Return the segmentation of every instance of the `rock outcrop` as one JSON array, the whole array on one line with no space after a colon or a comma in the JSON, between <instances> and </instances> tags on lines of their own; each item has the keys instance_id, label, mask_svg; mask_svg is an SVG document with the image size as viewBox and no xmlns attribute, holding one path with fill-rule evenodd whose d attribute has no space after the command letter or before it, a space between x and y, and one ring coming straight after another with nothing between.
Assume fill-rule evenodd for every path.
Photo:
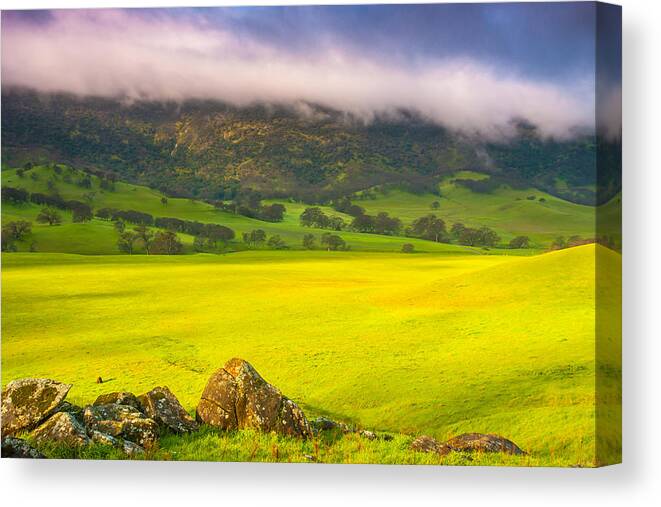
<instances>
[{"instance_id":1,"label":"rock outcrop","mask_svg":"<svg viewBox=\"0 0 661 507\"><path fill-rule=\"evenodd\" d=\"M426 435L424 435L416 438L412 443L410 447L412 451L421 452L431 452L443 455L447 454L451 449L445 444L440 442L434 438Z\"/></svg>"},{"instance_id":2,"label":"rock outcrop","mask_svg":"<svg viewBox=\"0 0 661 507\"><path fill-rule=\"evenodd\" d=\"M502 453L518 455L526 454L518 446L511 441L501 436L493 434L470 433L466 433L448 440L446 444L454 451L467 452L483 452Z\"/></svg>"},{"instance_id":3,"label":"rock outcrop","mask_svg":"<svg viewBox=\"0 0 661 507\"><path fill-rule=\"evenodd\" d=\"M287 398L274 386L265 381L247 361L235 358L227 362L223 368L216 371L207 383L196 411L196 418L200 422L228 430L250 428L265 432L275 432L283 435L307 438L312 436L311 427L302 410L291 400Z\"/></svg>"},{"instance_id":4,"label":"rock outcrop","mask_svg":"<svg viewBox=\"0 0 661 507\"><path fill-rule=\"evenodd\" d=\"M107 434L113 437L118 437L132 442L144 448L152 448L158 437L158 424L152 419L147 417L134 407L128 405L108 404L109 405L86 406L84 412L84 421L88 431L96 431Z\"/></svg>"},{"instance_id":5,"label":"rock outcrop","mask_svg":"<svg viewBox=\"0 0 661 507\"><path fill-rule=\"evenodd\" d=\"M102 405L118 404L119 405L128 405L144 413L144 409L138 398L133 393L127 392L112 392L98 396L93 405L97 406Z\"/></svg>"},{"instance_id":6,"label":"rock outcrop","mask_svg":"<svg viewBox=\"0 0 661 507\"><path fill-rule=\"evenodd\" d=\"M3 436L8 436L24 430L29 430L35 427L55 412L63 401L72 386L48 379L25 378L10 382L2 392L2 406L1 410L2 422L1 428Z\"/></svg>"},{"instance_id":7,"label":"rock outcrop","mask_svg":"<svg viewBox=\"0 0 661 507\"><path fill-rule=\"evenodd\" d=\"M80 446L89 444L90 440L83 425L70 413L66 412L58 412L33 431L32 435L37 442L51 441L66 444L70 446Z\"/></svg>"},{"instance_id":8,"label":"rock outcrop","mask_svg":"<svg viewBox=\"0 0 661 507\"><path fill-rule=\"evenodd\" d=\"M46 458L45 456L26 442L26 441L18 438L10 437L2 438L1 447L1 454L2 458L17 458L40 459Z\"/></svg>"},{"instance_id":9,"label":"rock outcrop","mask_svg":"<svg viewBox=\"0 0 661 507\"><path fill-rule=\"evenodd\" d=\"M166 387L157 387L140 396L139 401L143 408L146 415L154 420L160 425L176 433L187 433L197 431L198 427L198 423L189 415L171 391Z\"/></svg>"},{"instance_id":10,"label":"rock outcrop","mask_svg":"<svg viewBox=\"0 0 661 507\"><path fill-rule=\"evenodd\" d=\"M452 438L446 442L442 443L430 436L421 436L416 438L409 447L413 450L419 452L432 452L444 455L450 452L484 452L514 454L521 455L526 453L515 444L506 438L494 434L466 433Z\"/></svg>"}]
</instances>

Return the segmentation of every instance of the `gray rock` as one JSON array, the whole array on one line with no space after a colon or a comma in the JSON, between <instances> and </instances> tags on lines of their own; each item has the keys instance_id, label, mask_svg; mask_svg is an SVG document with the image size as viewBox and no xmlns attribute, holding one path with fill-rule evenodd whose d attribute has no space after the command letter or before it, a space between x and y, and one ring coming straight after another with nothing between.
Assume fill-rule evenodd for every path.
<instances>
[{"instance_id":1,"label":"gray rock","mask_svg":"<svg viewBox=\"0 0 661 507\"><path fill-rule=\"evenodd\" d=\"M132 407L144 413L144 408L137 397L133 393L127 392L112 392L110 393L103 394L98 397L93 404L95 406L112 404L127 405Z\"/></svg>"},{"instance_id":2,"label":"gray rock","mask_svg":"<svg viewBox=\"0 0 661 507\"><path fill-rule=\"evenodd\" d=\"M2 423L1 429L4 436L9 436L24 430L30 430L54 413L63 401L72 386L48 379L24 378L10 382L2 392L2 405L1 409Z\"/></svg>"},{"instance_id":3,"label":"gray rock","mask_svg":"<svg viewBox=\"0 0 661 507\"><path fill-rule=\"evenodd\" d=\"M511 441L501 436L493 434L470 433L466 433L453 438L447 441L446 445L454 451L467 452L479 452L502 453L518 455L522 455L526 453Z\"/></svg>"},{"instance_id":4,"label":"gray rock","mask_svg":"<svg viewBox=\"0 0 661 507\"><path fill-rule=\"evenodd\" d=\"M416 438L412 443L410 447L412 451L421 452L430 452L437 453L443 455L447 454L451 449L446 445L440 442L434 438L426 435L424 435Z\"/></svg>"},{"instance_id":5,"label":"gray rock","mask_svg":"<svg viewBox=\"0 0 661 507\"><path fill-rule=\"evenodd\" d=\"M90 440L82 424L71 414L67 412L57 412L32 432L32 436L36 441L41 442L47 441L64 443L70 446L79 446L89 444Z\"/></svg>"},{"instance_id":6,"label":"gray rock","mask_svg":"<svg viewBox=\"0 0 661 507\"><path fill-rule=\"evenodd\" d=\"M359 433L360 436L369 440L374 440L378 437L377 436L374 432L367 430L361 430Z\"/></svg>"},{"instance_id":7,"label":"gray rock","mask_svg":"<svg viewBox=\"0 0 661 507\"><path fill-rule=\"evenodd\" d=\"M166 387L157 387L140 396L139 400L144 409L144 413L149 417L153 419L160 425L176 433L184 433L193 432L198 430L198 425L195 421L186 411L171 391Z\"/></svg>"},{"instance_id":8,"label":"gray rock","mask_svg":"<svg viewBox=\"0 0 661 507\"><path fill-rule=\"evenodd\" d=\"M274 386L265 381L247 361L235 358L226 363L224 368L217 370L208 381L196 411L196 419L200 422L227 430L249 428L265 432L274 432L285 435L307 438L312 436L312 430L302 410L291 400L287 398Z\"/></svg>"},{"instance_id":9,"label":"gray rock","mask_svg":"<svg viewBox=\"0 0 661 507\"><path fill-rule=\"evenodd\" d=\"M46 457L36 449L30 445L24 440L12 437L7 437L2 439L1 448L1 454L2 458L18 458L41 459Z\"/></svg>"},{"instance_id":10,"label":"gray rock","mask_svg":"<svg viewBox=\"0 0 661 507\"><path fill-rule=\"evenodd\" d=\"M87 406L84 411L84 420L86 428L90 432L96 431L127 440L146 448L152 447L158 438L158 424L152 419L146 417L143 413L131 406L114 404L109 405Z\"/></svg>"},{"instance_id":11,"label":"gray rock","mask_svg":"<svg viewBox=\"0 0 661 507\"><path fill-rule=\"evenodd\" d=\"M97 431L92 431L90 435L92 442L103 445L111 446L120 449L129 456L134 456L144 454L145 450L140 446L130 441L119 438L116 438L110 435Z\"/></svg>"}]
</instances>

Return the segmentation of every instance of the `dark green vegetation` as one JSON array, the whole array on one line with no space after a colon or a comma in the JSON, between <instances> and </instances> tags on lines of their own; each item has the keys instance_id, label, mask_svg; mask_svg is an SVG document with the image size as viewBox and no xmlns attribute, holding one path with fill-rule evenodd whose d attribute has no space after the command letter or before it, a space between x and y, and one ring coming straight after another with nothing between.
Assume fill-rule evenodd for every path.
<instances>
[{"instance_id":1,"label":"dark green vegetation","mask_svg":"<svg viewBox=\"0 0 661 507\"><path fill-rule=\"evenodd\" d=\"M225 200L256 191L269 198L293 197L308 203L323 203L380 185L394 186L414 193L435 192L441 178L457 170L472 169L493 175L491 183L477 183L476 190L487 193L503 182L517 188L535 187L574 202L593 204L598 190L600 202L606 202L620 189L618 171L606 171L597 190L595 167L597 146L593 137L588 135L565 141L542 140L531 125L520 124L515 138L496 142L484 139L468 139L405 114L397 122L381 120L368 125L352 123L337 112L316 108L314 118L301 116L285 108L256 106L239 110L216 102L158 103L140 102L128 105L101 98L79 99L64 95L44 97L29 91L4 89L3 94L2 136L3 160L10 165L58 160L89 170L102 171L123 180L150 186L173 196ZM601 160L617 160L617 147L601 146Z\"/></svg>"}]
</instances>

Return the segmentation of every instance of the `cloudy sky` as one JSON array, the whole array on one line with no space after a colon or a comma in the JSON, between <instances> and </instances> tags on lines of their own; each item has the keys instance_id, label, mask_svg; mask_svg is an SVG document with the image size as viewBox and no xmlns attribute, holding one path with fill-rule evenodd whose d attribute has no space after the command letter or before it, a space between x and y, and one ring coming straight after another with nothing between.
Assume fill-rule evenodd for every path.
<instances>
[{"instance_id":1,"label":"cloudy sky","mask_svg":"<svg viewBox=\"0 0 661 507\"><path fill-rule=\"evenodd\" d=\"M411 110L432 121L464 132L499 135L510 129L512 119L525 119L539 126L544 134L563 138L578 128L594 127L595 54L595 6L590 3L510 4L471 4L173 9L10 11L2 12L2 86L27 86L46 92L70 92L86 95L116 96L129 99L184 100L188 98L214 98L240 105L258 102L291 103L304 112L308 103L317 103L340 110L367 122L376 115L394 115L402 109Z\"/></svg>"}]
</instances>

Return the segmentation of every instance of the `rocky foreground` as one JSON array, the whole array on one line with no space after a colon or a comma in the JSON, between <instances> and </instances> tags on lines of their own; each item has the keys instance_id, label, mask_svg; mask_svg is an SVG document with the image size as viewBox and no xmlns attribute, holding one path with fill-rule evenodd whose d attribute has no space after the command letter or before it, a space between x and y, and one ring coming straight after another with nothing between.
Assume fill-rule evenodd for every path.
<instances>
[{"instance_id":1,"label":"rocky foreground","mask_svg":"<svg viewBox=\"0 0 661 507\"><path fill-rule=\"evenodd\" d=\"M108 445L121 450L128 457L136 457L155 447L161 435L170 433L181 434L196 432L202 424L226 431L248 429L303 439L312 439L320 432L333 431L344 433L357 433L360 437L372 440L379 438L387 440L392 436L354 428L346 424L321 417L309 422L301 408L267 381L245 360L233 358L211 376L202 394L194 420L186 411L173 393L166 387L157 387L139 396L126 392L114 392L101 395L90 405L83 407L70 404L65 399L72 386L52 380L27 378L10 382L2 392L2 457L35 458L45 457L20 436L27 435L37 443L52 442L73 446L84 446L94 444ZM445 455L451 452L489 452L513 454L525 454L516 444L498 435L467 433L442 442L428 436L417 437L411 444L411 450Z\"/></svg>"}]
</instances>

